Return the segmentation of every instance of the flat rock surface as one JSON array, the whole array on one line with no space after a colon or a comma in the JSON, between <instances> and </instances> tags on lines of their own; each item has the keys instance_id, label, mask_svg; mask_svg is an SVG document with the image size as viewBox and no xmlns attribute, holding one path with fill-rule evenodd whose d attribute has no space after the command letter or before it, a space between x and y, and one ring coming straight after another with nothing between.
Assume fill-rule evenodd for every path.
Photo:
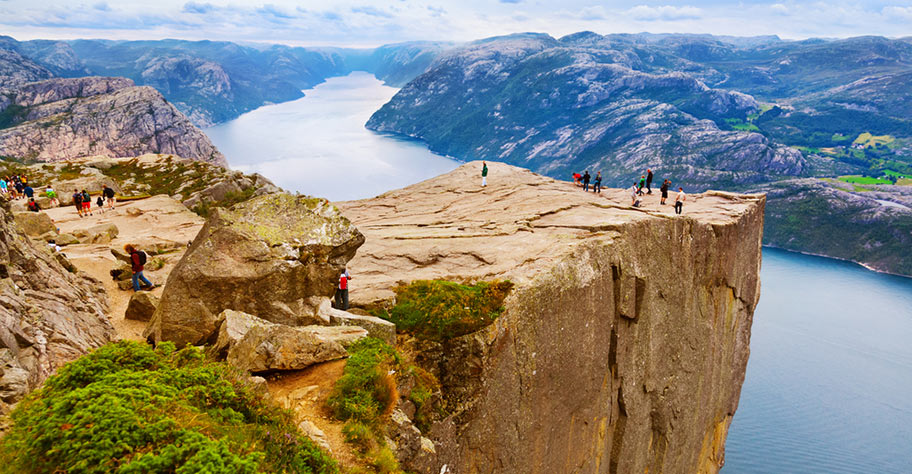
<instances>
[{"instance_id":1,"label":"flat rock surface","mask_svg":"<svg viewBox=\"0 0 912 474\"><path fill-rule=\"evenodd\" d=\"M601 194L587 193L572 183L554 180L521 168L489 161L488 187L481 187L481 162L471 162L447 174L370 199L335 203L366 237L366 241L348 266L352 273L351 298L355 304L365 304L393 297L391 287L398 281L444 278L461 279L483 279L506 278L520 284L531 280L541 271L550 267L588 238L622 230L623 226L655 219L691 219L710 224L730 224L754 206L760 198L755 195L740 195L710 191L700 194L688 194L682 216L675 216L673 204L676 193L670 192L666 206L659 205L660 193L656 185L652 194L643 196L643 207L633 208L628 190L605 188Z\"/></svg>"}]
</instances>

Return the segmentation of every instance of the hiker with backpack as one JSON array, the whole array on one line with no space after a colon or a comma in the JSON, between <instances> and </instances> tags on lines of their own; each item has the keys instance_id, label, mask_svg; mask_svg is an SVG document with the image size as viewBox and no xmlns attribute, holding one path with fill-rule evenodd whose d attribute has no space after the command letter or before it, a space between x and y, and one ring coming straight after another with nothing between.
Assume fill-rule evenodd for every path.
<instances>
[{"instance_id":1,"label":"hiker with backpack","mask_svg":"<svg viewBox=\"0 0 912 474\"><path fill-rule=\"evenodd\" d=\"M38 204L34 199L35 198L30 198L27 204L27 207L28 211L34 212L38 212L41 210Z\"/></svg>"},{"instance_id":2,"label":"hiker with backpack","mask_svg":"<svg viewBox=\"0 0 912 474\"><path fill-rule=\"evenodd\" d=\"M78 189L74 189L74 194L72 195L73 203L76 208L78 213L81 218L84 217L83 207L82 202L83 198L82 193L79 192Z\"/></svg>"},{"instance_id":3,"label":"hiker with backpack","mask_svg":"<svg viewBox=\"0 0 912 474\"><path fill-rule=\"evenodd\" d=\"M89 193L83 188L82 193L82 200L83 212L84 214L93 215L91 211L91 197Z\"/></svg>"},{"instance_id":4,"label":"hiker with backpack","mask_svg":"<svg viewBox=\"0 0 912 474\"><path fill-rule=\"evenodd\" d=\"M146 285L149 290L157 287L145 277L143 273L145 264L147 260L147 256L145 252L138 250L131 244L124 245L125 252L129 253L132 272L132 283L134 292L140 291L140 281Z\"/></svg>"},{"instance_id":5,"label":"hiker with backpack","mask_svg":"<svg viewBox=\"0 0 912 474\"><path fill-rule=\"evenodd\" d=\"M342 272L339 279L339 283L335 295L336 309L348 310L349 306L348 281L352 278L346 267Z\"/></svg>"},{"instance_id":6,"label":"hiker with backpack","mask_svg":"<svg viewBox=\"0 0 912 474\"><path fill-rule=\"evenodd\" d=\"M102 195L107 203L108 209L114 209L115 197L115 193L114 189L107 186L108 185L103 185Z\"/></svg>"},{"instance_id":7,"label":"hiker with backpack","mask_svg":"<svg viewBox=\"0 0 912 474\"><path fill-rule=\"evenodd\" d=\"M598 171L596 176L594 180L593 188L593 192L596 193L600 193L601 191L601 185L602 179L600 171Z\"/></svg>"},{"instance_id":8,"label":"hiker with backpack","mask_svg":"<svg viewBox=\"0 0 912 474\"><path fill-rule=\"evenodd\" d=\"M488 172L488 168L486 164L487 163L483 161L483 167L481 171L482 181L482 186L486 188L486 179Z\"/></svg>"}]
</instances>

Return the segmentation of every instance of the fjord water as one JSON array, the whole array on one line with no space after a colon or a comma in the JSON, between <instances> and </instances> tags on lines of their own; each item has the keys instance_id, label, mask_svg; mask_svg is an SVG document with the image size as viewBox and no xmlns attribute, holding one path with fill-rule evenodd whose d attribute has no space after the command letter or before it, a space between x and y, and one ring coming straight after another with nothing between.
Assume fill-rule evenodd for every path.
<instances>
[{"instance_id":1,"label":"fjord water","mask_svg":"<svg viewBox=\"0 0 912 474\"><path fill-rule=\"evenodd\" d=\"M761 299L754 318L750 360L738 410L729 433L724 474L757 473L912 473L912 340L912 279L874 273L854 264L766 248L764 252ZM263 174L284 188L336 200L368 197L444 173L459 164L429 152L422 144L373 133L363 127L369 116L396 92L367 74L356 73L326 81L297 101L260 108L225 124L205 130L234 168Z\"/></svg>"},{"instance_id":2,"label":"fjord water","mask_svg":"<svg viewBox=\"0 0 912 474\"><path fill-rule=\"evenodd\" d=\"M739 406L728 435L724 474L760 473L912 473L912 333L912 279L876 273L851 263L764 248L761 276L762 291L752 327L751 352Z\"/></svg>"},{"instance_id":3,"label":"fjord water","mask_svg":"<svg viewBox=\"0 0 912 474\"><path fill-rule=\"evenodd\" d=\"M210 139L225 156L232 168L250 173L257 172L267 177L284 189L335 200L368 198L448 172L458 166L458 162L432 153L421 143L372 132L363 127L370 116L394 95L397 89L385 85L368 73L356 72L344 77L333 78L305 92L305 97L294 101L262 107L223 124L204 130Z\"/></svg>"}]
</instances>

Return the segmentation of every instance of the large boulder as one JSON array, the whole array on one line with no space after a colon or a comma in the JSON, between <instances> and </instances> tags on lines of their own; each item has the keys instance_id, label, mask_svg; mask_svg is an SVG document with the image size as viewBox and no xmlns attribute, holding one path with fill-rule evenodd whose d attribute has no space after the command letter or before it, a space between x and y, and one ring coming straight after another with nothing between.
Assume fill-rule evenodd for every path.
<instances>
[{"instance_id":1,"label":"large boulder","mask_svg":"<svg viewBox=\"0 0 912 474\"><path fill-rule=\"evenodd\" d=\"M26 235L33 237L37 237L49 233L56 233L56 226L49 216L42 212L27 212L19 212L14 214L16 222Z\"/></svg>"},{"instance_id":2,"label":"large boulder","mask_svg":"<svg viewBox=\"0 0 912 474\"><path fill-rule=\"evenodd\" d=\"M124 315L125 319L144 321L149 321L152 317L159 302L158 298L150 293L141 291L133 294L130 299Z\"/></svg>"},{"instance_id":3,"label":"large boulder","mask_svg":"<svg viewBox=\"0 0 912 474\"><path fill-rule=\"evenodd\" d=\"M87 244L101 244L110 242L119 235L119 230L114 223L109 223L105 224L100 224L87 229L78 229L73 232L74 236L79 239L80 243Z\"/></svg>"},{"instance_id":4,"label":"large boulder","mask_svg":"<svg viewBox=\"0 0 912 474\"><path fill-rule=\"evenodd\" d=\"M246 312L276 323L298 326L330 323L318 310L333 295L337 276L364 241L364 237L335 206L322 199L278 193L257 197L228 209L216 208L168 279L160 305L144 335L152 341L172 341L179 345L203 343L215 332L218 315L228 309Z\"/></svg>"},{"instance_id":5,"label":"large boulder","mask_svg":"<svg viewBox=\"0 0 912 474\"><path fill-rule=\"evenodd\" d=\"M228 363L240 369L254 373L287 370L300 370L319 363L344 358L348 356L345 346L367 336L367 330L357 327L335 326L315 326L295 327L279 324L268 324L251 327L236 345L229 348L226 359Z\"/></svg>"}]
</instances>

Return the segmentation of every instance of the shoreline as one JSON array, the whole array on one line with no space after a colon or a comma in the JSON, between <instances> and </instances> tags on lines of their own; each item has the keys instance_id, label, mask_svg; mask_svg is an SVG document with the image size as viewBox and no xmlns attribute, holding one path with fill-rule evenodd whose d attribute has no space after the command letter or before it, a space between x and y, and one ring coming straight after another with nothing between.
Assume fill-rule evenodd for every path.
<instances>
[{"instance_id":1,"label":"shoreline","mask_svg":"<svg viewBox=\"0 0 912 474\"><path fill-rule=\"evenodd\" d=\"M827 255L801 251L780 247L773 244L769 244L763 243L762 248L769 248L797 254L835 260L850 263L856 265L874 273L912 279L912 275L908 275L880 270L867 264L849 259Z\"/></svg>"}]
</instances>

